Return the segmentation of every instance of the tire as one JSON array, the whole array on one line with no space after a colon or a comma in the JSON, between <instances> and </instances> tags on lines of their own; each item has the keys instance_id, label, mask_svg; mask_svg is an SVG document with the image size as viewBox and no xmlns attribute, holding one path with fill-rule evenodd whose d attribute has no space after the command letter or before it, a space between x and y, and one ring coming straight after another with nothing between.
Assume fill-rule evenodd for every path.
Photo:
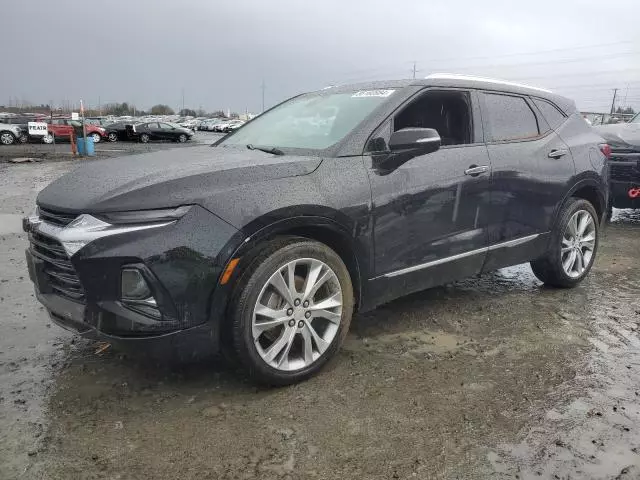
<instances>
[{"instance_id":1,"label":"tire","mask_svg":"<svg viewBox=\"0 0 640 480\"><path fill-rule=\"evenodd\" d=\"M27 134L23 134L18 138L18 142L21 144L26 144L29 140L29 138Z\"/></svg>"},{"instance_id":2,"label":"tire","mask_svg":"<svg viewBox=\"0 0 640 480\"><path fill-rule=\"evenodd\" d=\"M109 142L115 142L118 140L118 136L117 133L113 132L110 132L107 137Z\"/></svg>"},{"instance_id":3,"label":"tire","mask_svg":"<svg viewBox=\"0 0 640 480\"><path fill-rule=\"evenodd\" d=\"M101 135L99 133L95 132L89 135L93 140L94 144L100 143L101 139Z\"/></svg>"},{"instance_id":4,"label":"tire","mask_svg":"<svg viewBox=\"0 0 640 480\"><path fill-rule=\"evenodd\" d=\"M178 142L181 143L185 143L187 140L187 136L185 134L181 134L178 138Z\"/></svg>"},{"instance_id":5,"label":"tire","mask_svg":"<svg viewBox=\"0 0 640 480\"><path fill-rule=\"evenodd\" d=\"M258 382L276 386L286 385L302 381L317 373L337 352L347 334L353 311L353 289L349 272L340 257L332 250L322 243L298 237L285 237L265 245L245 268L236 285L229 308L230 336L236 357L252 377ZM305 299L304 291L308 277L324 280L319 286L308 290L309 294ZM289 290L289 265L293 265L295 294ZM274 282L292 297L288 300L274 288ZM277 316L262 315L258 310L271 314L282 314ZM326 304L325 309L315 308L322 303ZM271 322L271 326L265 328L265 322ZM286 277L278 272L286 271ZM278 284L278 277L284 281Z\"/></svg>"},{"instance_id":6,"label":"tire","mask_svg":"<svg viewBox=\"0 0 640 480\"><path fill-rule=\"evenodd\" d=\"M145 133L142 133L139 138L140 142L143 143L148 143L150 139L149 135Z\"/></svg>"},{"instance_id":7,"label":"tire","mask_svg":"<svg viewBox=\"0 0 640 480\"><path fill-rule=\"evenodd\" d=\"M11 145L15 143L16 143L16 138L13 133L12 133L8 131L2 131L4 132L0 132L0 143L3 145Z\"/></svg>"},{"instance_id":8,"label":"tire","mask_svg":"<svg viewBox=\"0 0 640 480\"><path fill-rule=\"evenodd\" d=\"M46 144L51 144L54 142L54 138L53 134L49 133L45 135L44 135L42 139L42 142Z\"/></svg>"},{"instance_id":9,"label":"tire","mask_svg":"<svg viewBox=\"0 0 640 480\"><path fill-rule=\"evenodd\" d=\"M531 267L535 276L547 285L562 288L572 288L579 284L588 274L595 260L599 242L599 230L600 226L597 214L592 204L584 199L570 198L562 208L559 215L558 220L551 234L549 249L544 256L531 262ZM572 232L577 230L577 236Z\"/></svg>"}]
</instances>

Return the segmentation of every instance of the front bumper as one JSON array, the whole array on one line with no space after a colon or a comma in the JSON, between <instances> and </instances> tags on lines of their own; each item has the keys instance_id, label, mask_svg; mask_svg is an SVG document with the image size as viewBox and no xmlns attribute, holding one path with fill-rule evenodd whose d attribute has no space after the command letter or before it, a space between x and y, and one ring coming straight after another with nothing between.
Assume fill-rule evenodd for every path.
<instances>
[{"instance_id":1,"label":"front bumper","mask_svg":"<svg viewBox=\"0 0 640 480\"><path fill-rule=\"evenodd\" d=\"M192 206L182 218L158 228L123 232L95 239L69 257L65 257L49 226L26 222L25 229L29 232L30 246L26 252L29 275L34 284L37 299L45 306L54 323L87 337L125 344L157 344L160 348L189 346L194 352L203 350L202 345L210 352L217 350L221 314L228 295L224 288L215 287L221 272L241 238L239 231L201 207ZM122 268L132 264L143 270L156 300L161 317L153 317L135 310L120 299ZM73 221L56 236L66 242L66 237L73 228ZM69 287L60 283L61 279L69 282ZM52 218L49 212L40 215ZM61 257L52 258L57 251Z\"/></svg>"}]
</instances>

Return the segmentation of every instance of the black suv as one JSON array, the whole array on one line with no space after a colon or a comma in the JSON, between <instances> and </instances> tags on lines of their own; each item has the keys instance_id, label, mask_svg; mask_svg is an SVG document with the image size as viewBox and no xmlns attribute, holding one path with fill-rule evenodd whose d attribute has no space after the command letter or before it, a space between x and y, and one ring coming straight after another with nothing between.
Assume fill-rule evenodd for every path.
<instances>
[{"instance_id":1,"label":"black suv","mask_svg":"<svg viewBox=\"0 0 640 480\"><path fill-rule=\"evenodd\" d=\"M542 89L472 77L434 75L423 80L391 81L332 88L295 97L276 106L215 144L91 162L53 182L38 195L36 213L23 224L29 233L28 264L37 295L55 322L86 335L113 341L149 343L194 351L202 344L231 351L259 381L285 385L311 376L336 353L347 332L354 311L366 311L405 294L502 267L527 262L544 284L572 288L588 274L597 253L600 223L607 206L607 167L602 140L583 120L572 101Z\"/></svg>"}]
</instances>

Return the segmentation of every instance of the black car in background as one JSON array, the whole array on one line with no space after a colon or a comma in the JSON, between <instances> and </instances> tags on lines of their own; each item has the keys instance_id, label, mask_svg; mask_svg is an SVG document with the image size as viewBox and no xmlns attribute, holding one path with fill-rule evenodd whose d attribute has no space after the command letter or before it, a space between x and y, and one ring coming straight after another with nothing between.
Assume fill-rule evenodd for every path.
<instances>
[{"instance_id":1,"label":"black car in background","mask_svg":"<svg viewBox=\"0 0 640 480\"><path fill-rule=\"evenodd\" d=\"M165 122L153 121L151 122L139 123L131 125L127 125L126 129L129 138L137 140L142 143L146 143L153 140L167 141L171 141L183 143L191 139L194 135L194 131L190 129Z\"/></svg>"},{"instance_id":2,"label":"black car in background","mask_svg":"<svg viewBox=\"0 0 640 480\"><path fill-rule=\"evenodd\" d=\"M196 353L199 346L230 351L259 381L281 385L303 380L318 371L341 347L354 311L368 311L399 296L502 267L529 262L536 276L548 286L574 287L587 276L595 260L608 194L606 157L607 147L580 115L572 101L542 89L472 77L435 75L423 80L388 81L331 88L298 96L272 108L214 144L88 163L52 183L37 195L37 213L24 221L29 235L28 266L38 300L46 307L53 321L87 336L140 345L153 343ZM136 134L151 137L157 122L136 126Z\"/></svg>"},{"instance_id":3,"label":"black car in background","mask_svg":"<svg viewBox=\"0 0 640 480\"><path fill-rule=\"evenodd\" d=\"M131 121L122 121L120 122L109 123L103 126L106 132L107 138L110 142L114 142L118 140L130 140L127 130L127 126L131 125Z\"/></svg>"},{"instance_id":4,"label":"black car in background","mask_svg":"<svg viewBox=\"0 0 640 480\"><path fill-rule=\"evenodd\" d=\"M601 125L593 127L605 140L611 148L611 155L609 165L610 193L610 207L640 209L640 114L636 114L628 123L622 123L606 125Z\"/></svg>"}]
</instances>

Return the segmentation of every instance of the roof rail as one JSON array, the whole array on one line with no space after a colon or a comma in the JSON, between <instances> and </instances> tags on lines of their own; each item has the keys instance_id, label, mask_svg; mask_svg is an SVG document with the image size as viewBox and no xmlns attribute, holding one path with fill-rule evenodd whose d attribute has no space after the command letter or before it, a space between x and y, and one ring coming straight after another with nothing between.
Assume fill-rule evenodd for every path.
<instances>
[{"instance_id":1,"label":"roof rail","mask_svg":"<svg viewBox=\"0 0 640 480\"><path fill-rule=\"evenodd\" d=\"M483 77L446 73L433 73L424 78L429 79L461 80L484 82L517 87L528 88L548 93L552 93L552 91L547 89L519 83L503 80Z\"/></svg>"}]
</instances>

